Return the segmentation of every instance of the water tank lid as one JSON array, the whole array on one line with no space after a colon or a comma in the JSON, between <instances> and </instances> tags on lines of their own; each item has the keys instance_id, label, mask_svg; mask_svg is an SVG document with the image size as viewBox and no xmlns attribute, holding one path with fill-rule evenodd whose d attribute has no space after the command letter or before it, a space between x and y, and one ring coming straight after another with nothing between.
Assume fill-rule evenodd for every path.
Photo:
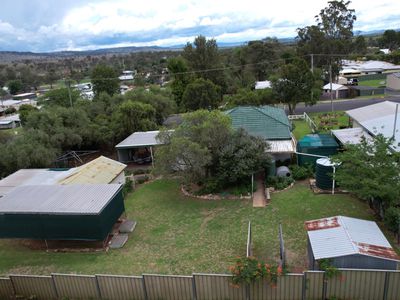
<instances>
[{"instance_id":1,"label":"water tank lid","mask_svg":"<svg viewBox=\"0 0 400 300\"><path fill-rule=\"evenodd\" d=\"M336 164L332 163L332 161L328 158L320 158L316 160L316 162L319 166L320 165L328 167L332 167Z\"/></svg>"}]
</instances>

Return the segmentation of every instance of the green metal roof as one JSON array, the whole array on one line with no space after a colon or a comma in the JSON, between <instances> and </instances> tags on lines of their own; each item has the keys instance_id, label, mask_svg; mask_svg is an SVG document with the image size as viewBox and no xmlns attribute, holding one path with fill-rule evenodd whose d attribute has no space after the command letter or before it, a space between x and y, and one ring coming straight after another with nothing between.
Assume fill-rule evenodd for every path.
<instances>
[{"instance_id":1,"label":"green metal roof","mask_svg":"<svg viewBox=\"0 0 400 300\"><path fill-rule=\"evenodd\" d=\"M268 140L280 140L291 139L291 125L283 109L270 106L262 106L258 107L254 106L239 106L224 112L232 118L232 125L234 129L242 128L246 130L249 134L262 137Z\"/></svg>"}]
</instances>

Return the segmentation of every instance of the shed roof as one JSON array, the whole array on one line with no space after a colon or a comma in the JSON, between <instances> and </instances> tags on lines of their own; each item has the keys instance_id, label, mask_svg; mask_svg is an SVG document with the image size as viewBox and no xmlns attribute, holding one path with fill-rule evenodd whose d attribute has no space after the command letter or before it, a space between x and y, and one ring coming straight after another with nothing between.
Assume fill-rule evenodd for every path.
<instances>
[{"instance_id":1,"label":"shed roof","mask_svg":"<svg viewBox=\"0 0 400 300\"><path fill-rule=\"evenodd\" d=\"M17 187L8 193L0 199L0 214L73 214L86 215L99 214L103 209L121 189L123 185L117 184L100 184L96 185L44 185L22 186Z\"/></svg>"},{"instance_id":2,"label":"shed roof","mask_svg":"<svg viewBox=\"0 0 400 300\"><path fill-rule=\"evenodd\" d=\"M156 138L160 131L157 130L155 131L135 132L129 136L124 140L115 146L118 149L141 147L160 145L163 144Z\"/></svg>"},{"instance_id":3,"label":"shed roof","mask_svg":"<svg viewBox=\"0 0 400 300\"><path fill-rule=\"evenodd\" d=\"M364 138L368 141L372 141L372 138L366 131L359 127L355 127L357 128L350 128L334 130L331 130L332 133L343 145L348 144L357 144L361 143L362 138Z\"/></svg>"},{"instance_id":4,"label":"shed roof","mask_svg":"<svg viewBox=\"0 0 400 300\"><path fill-rule=\"evenodd\" d=\"M346 90L349 88L346 86L341 84L333 83L332 84L332 89L333 91L340 90ZM330 83L329 83L325 85L323 87L324 90L330 90Z\"/></svg>"},{"instance_id":5,"label":"shed roof","mask_svg":"<svg viewBox=\"0 0 400 300\"><path fill-rule=\"evenodd\" d=\"M396 107L397 103L388 101L384 101L379 103L347 111L346 112L349 116L359 123L368 133L374 136L381 134L387 138L393 138L393 130L394 128ZM391 150L399 152L400 150L400 122L399 124L400 116L400 108L397 115L397 127L394 133L394 140L391 146Z\"/></svg>"},{"instance_id":6,"label":"shed roof","mask_svg":"<svg viewBox=\"0 0 400 300\"><path fill-rule=\"evenodd\" d=\"M336 216L317 220L307 221L305 224L313 254L316 260L321 259L338 257L357 254L397 261L400 261L399 257L393 249L375 222L342 216Z\"/></svg>"},{"instance_id":7,"label":"shed roof","mask_svg":"<svg viewBox=\"0 0 400 300\"><path fill-rule=\"evenodd\" d=\"M291 140L268 140L269 148L267 151L267 152L272 153L292 153L296 152L296 143L293 139Z\"/></svg>"},{"instance_id":8,"label":"shed roof","mask_svg":"<svg viewBox=\"0 0 400 300\"><path fill-rule=\"evenodd\" d=\"M309 134L305 136L297 143L302 147L331 147L338 148L339 146L335 139L330 135L328 134Z\"/></svg>"},{"instance_id":9,"label":"shed roof","mask_svg":"<svg viewBox=\"0 0 400 300\"><path fill-rule=\"evenodd\" d=\"M268 140L291 140L291 125L287 116L283 109L270 106L262 106L258 107L254 106L239 106L224 112L232 118L232 125L234 129L242 128L246 130L249 134L267 139Z\"/></svg>"},{"instance_id":10,"label":"shed roof","mask_svg":"<svg viewBox=\"0 0 400 300\"><path fill-rule=\"evenodd\" d=\"M110 183L126 168L125 164L119 162L103 156L101 156L81 166L76 168L73 173L72 173L66 177L59 180L58 184L97 184Z\"/></svg>"},{"instance_id":11,"label":"shed roof","mask_svg":"<svg viewBox=\"0 0 400 300\"><path fill-rule=\"evenodd\" d=\"M271 81L266 80L264 81L256 81L255 85L255 89L262 89L271 88Z\"/></svg>"}]
</instances>

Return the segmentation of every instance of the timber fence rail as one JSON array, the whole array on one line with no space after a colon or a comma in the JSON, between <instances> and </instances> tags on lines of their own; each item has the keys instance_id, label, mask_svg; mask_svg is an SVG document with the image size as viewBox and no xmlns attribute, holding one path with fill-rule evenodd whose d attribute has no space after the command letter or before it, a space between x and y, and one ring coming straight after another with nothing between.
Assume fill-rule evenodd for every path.
<instances>
[{"instance_id":1,"label":"timber fence rail","mask_svg":"<svg viewBox=\"0 0 400 300\"><path fill-rule=\"evenodd\" d=\"M237 288L231 285L231 275L194 273L190 276L144 274L140 276L98 275L87 275L53 274L49 276L23 275L11 275L0 279L0 299L20 299L24 297L30 299L126 299L150 300L154 299L181 300L190 299L197 300L210 299L217 300L229 299L282 300L286 299L291 300L333 299L394 300L400 299L400 271L370 270L340 269L340 274L330 279L323 271L308 271L297 274L287 274L279 278L276 287L262 280L250 285L243 285Z\"/></svg>"},{"instance_id":2,"label":"timber fence rail","mask_svg":"<svg viewBox=\"0 0 400 300\"><path fill-rule=\"evenodd\" d=\"M305 120L305 121L308 125L313 133L317 132L318 131L318 127L314 121L309 116L305 111L303 114L297 115L288 115L288 119L291 120L298 120L300 119Z\"/></svg>"}]
</instances>

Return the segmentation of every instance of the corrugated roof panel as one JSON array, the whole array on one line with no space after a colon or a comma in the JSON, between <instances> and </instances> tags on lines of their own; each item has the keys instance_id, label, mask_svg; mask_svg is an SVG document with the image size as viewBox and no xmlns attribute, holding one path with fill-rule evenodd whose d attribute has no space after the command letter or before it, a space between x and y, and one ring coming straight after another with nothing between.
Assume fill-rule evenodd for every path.
<instances>
[{"instance_id":1,"label":"corrugated roof panel","mask_svg":"<svg viewBox=\"0 0 400 300\"><path fill-rule=\"evenodd\" d=\"M354 128L349 128L345 129L331 130L332 133L343 145L348 144L360 144L363 137L368 141L372 141L372 137L365 131L361 128L358 127Z\"/></svg>"},{"instance_id":2,"label":"corrugated roof panel","mask_svg":"<svg viewBox=\"0 0 400 300\"><path fill-rule=\"evenodd\" d=\"M100 184L96 185L50 185L20 186L15 188L0 199L0 214L78 214L99 214L103 209L122 187L122 185L116 184Z\"/></svg>"},{"instance_id":3,"label":"corrugated roof panel","mask_svg":"<svg viewBox=\"0 0 400 300\"><path fill-rule=\"evenodd\" d=\"M305 223L314 257L317 259L337 257L349 255L358 254L382 258L399 261L399 258L375 222L342 216L327 218L309 221Z\"/></svg>"},{"instance_id":4,"label":"corrugated roof panel","mask_svg":"<svg viewBox=\"0 0 400 300\"><path fill-rule=\"evenodd\" d=\"M126 167L126 165L106 157L101 156L93 160L80 167L76 168L74 172L70 175L58 181L59 184L94 184L111 183Z\"/></svg>"},{"instance_id":5,"label":"corrugated roof panel","mask_svg":"<svg viewBox=\"0 0 400 300\"><path fill-rule=\"evenodd\" d=\"M267 152L272 153L292 153L296 152L296 148L295 143L293 140L268 140L269 150L268 148Z\"/></svg>"},{"instance_id":6,"label":"corrugated roof panel","mask_svg":"<svg viewBox=\"0 0 400 300\"><path fill-rule=\"evenodd\" d=\"M132 134L124 140L115 146L118 149L128 148L141 147L160 145L163 144L157 139L157 135L158 135L160 131L155 131L136 132ZM171 132L174 130L170 130Z\"/></svg>"}]
</instances>

